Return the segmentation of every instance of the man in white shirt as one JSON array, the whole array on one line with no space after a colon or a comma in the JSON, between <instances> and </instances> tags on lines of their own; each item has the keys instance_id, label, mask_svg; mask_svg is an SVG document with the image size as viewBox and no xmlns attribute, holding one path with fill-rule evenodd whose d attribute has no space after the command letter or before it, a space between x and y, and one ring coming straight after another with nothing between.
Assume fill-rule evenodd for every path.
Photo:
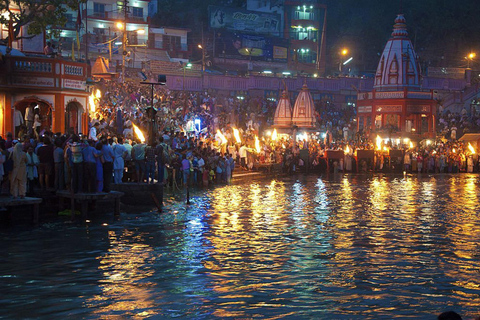
<instances>
[{"instance_id":1,"label":"man in white shirt","mask_svg":"<svg viewBox=\"0 0 480 320\"><path fill-rule=\"evenodd\" d=\"M98 122L94 122L96 123L90 128L89 135L88 139L92 140L96 142L98 141L97 134L97 130L99 126L99 124Z\"/></svg>"},{"instance_id":2,"label":"man in white shirt","mask_svg":"<svg viewBox=\"0 0 480 320\"><path fill-rule=\"evenodd\" d=\"M242 145L239 150L240 161L241 167L243 167L244 169L248 168L246 167L247 151L247 147L244 145Z\"/></svg>"}]
</instances>

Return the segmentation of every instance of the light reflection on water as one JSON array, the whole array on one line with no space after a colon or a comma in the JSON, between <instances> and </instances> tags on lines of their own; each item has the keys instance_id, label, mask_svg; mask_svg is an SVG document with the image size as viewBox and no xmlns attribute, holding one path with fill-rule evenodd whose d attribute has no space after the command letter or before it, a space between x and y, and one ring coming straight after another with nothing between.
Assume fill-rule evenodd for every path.
<instances>
[{"instance_id":1,"label":"light reflection on water","mask_svg":"<svg viewBox=\"0 0 480 320\"><path fill-rule=\"evenodd\" d=\"M384 176L340 175L329 179L301 177L278 180L261 180L241 185L224 186L194 194L192 206L170 202L170 210L161 215L150 212L139 215L124 214L120 221L111 222L107 216L98 217L93 225L48 224L32 230L4 230L0 235L3 248L0 258L1 318L51 317L106 318L110 317L207 319L216 318L295 318L346 319L430 318L447 309L454 309L466 318L476 316L480 306L479 242L480 234L478 175L402 176ZM101 226L105 219L109 226Z\"/></svg>"}]
</instances>

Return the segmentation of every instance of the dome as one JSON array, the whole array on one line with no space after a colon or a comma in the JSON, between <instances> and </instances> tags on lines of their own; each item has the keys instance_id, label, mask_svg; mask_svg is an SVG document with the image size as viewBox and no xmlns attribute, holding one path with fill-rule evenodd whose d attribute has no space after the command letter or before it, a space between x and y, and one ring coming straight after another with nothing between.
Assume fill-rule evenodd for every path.
<instances>
[{"instance_id":1,"label":"dome","mask_svg":"<svg viewBox=\"0 0 480 320\"><path fill-rule=\"evenodd\" d=\"M311 128L315 127L316 120L314 110L314 105L312 97L306 83L305 83L302 88L296 100L294 108L292 120L293 124L299 127L304 128Z\"/></svg>"},{"instance_id":2,"label":"dome","mask_svg":"<svg viewBox=\"0 0 480 320\"><path fill-rule=\"evenodd\" d=\"M407 87L408 88L420 89L421 73L418 61L418 57L408 36L406 25L406 21L402 13L396 17L393 31L390 38L387 43L382 54L376 71L374 88L378 91L397 91L402 90Z\"/></svg>"},{"instance_id":3,"label":"dome","mask_svg":"<svg viewBox=\"0 0 480 320\"><path fill-rule=\"evenodd\" d=\"M274 118L274 126L277 127L291 127L292 121L292 113L290 100L288 98L287 93L285 90L282 92L282 96L278 103L275 113Z\"/></svg>"}]
</instances>

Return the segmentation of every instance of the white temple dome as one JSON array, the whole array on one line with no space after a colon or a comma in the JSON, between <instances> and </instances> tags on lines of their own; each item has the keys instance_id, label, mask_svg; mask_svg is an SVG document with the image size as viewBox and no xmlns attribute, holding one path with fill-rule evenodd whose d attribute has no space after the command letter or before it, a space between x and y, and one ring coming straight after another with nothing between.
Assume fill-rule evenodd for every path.
<instances>
[{"instance_id":1,"label":"white temple dome","mask_svg":"<svg viewBox=\"0 0 480 320\"><path fill-rule=\"evenodd\" d=\"M305 82L296 100L293 112L292 122L295 125L302 128L311 128L315 127L316 121L315 114L314 109L315 111L313 100L309 90Z\"/></svg>"},{"instance_id":2,"label":"white temple dome","mask_svg":"<svg viewBox=\"0 0 480 320\"><path fill-rule=\"evenodd\" d=\"M418 61L418 57L408 36L406 25L406 21L403 14L398 14L395 20L394 28L390 38L387 43L382 54L376 71L374 88L378 91L397 91L402 90L406 87L410 88L419 89L421 80L421 71Z\"/></svg>"},{"instance_id":3,"label":"white temple dome","mask_svg":"<svg viewBox=\"0 0 480 320\"><path fill-rule=\"evenodd\" d=\"M292 111L291 104L286 91L285 90L282 92L282 96L278 103L275 113L274 118L274 126L277 127L291 127L292 121Z\"/></svg>"}]
</instances>

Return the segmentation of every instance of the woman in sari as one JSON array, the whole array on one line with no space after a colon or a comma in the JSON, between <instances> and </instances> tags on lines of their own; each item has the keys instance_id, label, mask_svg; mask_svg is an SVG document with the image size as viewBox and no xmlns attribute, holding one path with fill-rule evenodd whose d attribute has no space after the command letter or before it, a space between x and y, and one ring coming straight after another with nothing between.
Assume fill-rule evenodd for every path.
<instances>
[{"instance_id":1,"label":"woman in sari","mask_svg":"<svg viewBox=\"0 0 480 320\"><path fill-rule=\"evenodd\" d=\"M21 143L17 143L14 147L12 155L13 163L13 169L10 177L11 183L10 190L15 200L19 195L21 199L24 198L26 194L27 174L27 155L23 150L23 146Z\"/></svg>"}]
</instances>

